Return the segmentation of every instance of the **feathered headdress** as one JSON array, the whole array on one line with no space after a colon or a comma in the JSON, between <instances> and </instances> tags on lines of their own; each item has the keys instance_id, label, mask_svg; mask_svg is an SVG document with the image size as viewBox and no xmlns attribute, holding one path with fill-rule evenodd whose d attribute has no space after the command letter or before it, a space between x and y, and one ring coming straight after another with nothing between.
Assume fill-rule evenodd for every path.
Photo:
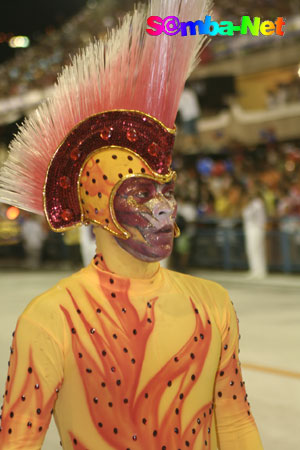
<instances>
[{"instance_id":1,"label":"feathered headdress","mask_svg":"<svg viewBox=\"0 0 300 450\"><path fill-rule=\"evenodd\" d=\"M212 6L210 0L153 0L147 5L138 5L132 14L126 15L120 26L108 33L106 39L92 43L73 58L72 64L64 69L53 89L52 95L26 120L10 145L10 153L0 172L0 200L4 202L38 214L45 213L50 227L57 232L85 222L93 222L101 225L116 235L127 238L128 234L118 223L114 215L113 200L117 187L129 176L145 176L161 182L170 181L175 173L170 170L175 133L174 124L180 98L186 79L197 63L199 55L207 36L196 36L166 35L152 36L146 33L148 16L166 17L175 15L180 22L203 19Z\"/></svg>"}]
</instances>

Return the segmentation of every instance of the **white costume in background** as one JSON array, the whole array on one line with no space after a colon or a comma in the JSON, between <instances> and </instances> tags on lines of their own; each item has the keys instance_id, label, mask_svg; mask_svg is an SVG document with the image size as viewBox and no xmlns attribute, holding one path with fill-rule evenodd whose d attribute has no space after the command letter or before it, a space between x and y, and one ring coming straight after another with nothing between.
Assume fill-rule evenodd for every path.
<instances>
[{"instance_id":1,"label":"white costume in background","mask_svg":"<svg viewBox=\"0 0 300 450\"><path fill-rule=\"evenodd\" d=\"M189 88L185 88L183 92L182 93L179 104L179 110L182 116L182 120L185 121L189 121L195 119L196 119L200 116L201 110L198 101L197 96L193 89Z\"/></svg>"},{"instance_id":2,"label":"white costume in background","mask_svg":"<svg viewBox=\"0 0 300 450\"><path fill-rule=\"evenodd\" d=\"M96 244L95 237L93 233L93 227L91 226L83 226L79 228L80 234L80 249L83 262L84 267L85 266L89 265L93 257L95 256L96 252Z\"/></svg>"},{"instance_id":3,"label":"white costume in background","mask_svg":"<svg viewBox=\"0 0 300 450\"><path fill-rule=\"evenodd\" d=\"M244 209L242 215L245 235L246 249L250 273L253 278L262 278L266 276L267 270L265 242L265 236L266 214L263 200L259 198L253 198Z\"/></svg>"},{"instance_id":4,"label":"white costume in background","mask_svg":"<svg viewBox=\"0 0 300 450\"><path fill-rule=\"evenodd\" d=\"M46 237L46 233L43 228L39 221L29 216L22 225L22 233L23 243L26 254L26 266L31 269L38 269L40 265L41 254L43 243Z\"/></svg>"}]
</instances>

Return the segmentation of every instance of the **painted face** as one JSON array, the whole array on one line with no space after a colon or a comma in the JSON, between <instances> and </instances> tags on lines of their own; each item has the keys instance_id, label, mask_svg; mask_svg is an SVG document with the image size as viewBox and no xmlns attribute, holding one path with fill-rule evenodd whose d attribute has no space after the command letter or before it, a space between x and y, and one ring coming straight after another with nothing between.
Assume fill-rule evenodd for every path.
<instances>
[{"instance_id":1,"label":"painted face","mask_svg":"<svg viewBox=\"0 0 300 450\"><path fill-rule=\"evenodd\" d=\"M117 220L123 227L131 233L131 237L126 240L115 238L120 246L138 259L149 262L159 261L170 255L173 247L174 227L177 209L176 201L174 197L174 181L165 184L161 184L153 180L145 178L133 177L124 181L119 188L114 199L114 208Z\"/></svg>"}]
</instances>

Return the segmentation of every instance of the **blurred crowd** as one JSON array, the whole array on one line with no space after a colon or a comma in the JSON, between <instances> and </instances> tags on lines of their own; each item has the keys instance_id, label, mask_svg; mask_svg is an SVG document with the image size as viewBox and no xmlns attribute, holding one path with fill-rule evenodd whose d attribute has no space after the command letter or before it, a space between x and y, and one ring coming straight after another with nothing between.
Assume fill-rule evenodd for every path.
<instances>
[{"instance_id":1,"label":"blurred crowd","mask_svg":"<svg viewBox=\"0 0 300 450\"><path fill-rule=\"evenodd\" d=\"M133 0L105 0L98 2L95 0L88 0L87 6L59 29L52 27L48 27L43 35L38 38L36 43L28 48L20 51L16 54L16 57L0 66L0 98L21 95L31 90L40 89L44 89L52 85L56 81L57 75L61 71L62 67L70 63L70 57L81 48L85 47L95 36L100 37L105 34L106 30L116 25L118 21L133 4Z\"/></svg>"},{"instance_id":2,"label":"blurred crowd","mask_svg":"<svg viewBox=\"0 0 300 450\"><path fill-rule=\"evenodd\" d=\"M7 268L12 267L22 269L36 270L41 268L48 269L57 269L72 270L88 264L94 255L96 247L94 234L91 226L84 226L80 228L75 228L62 233L57 233L50 231L49 227L44 217L26 212L14 207L8 207L0 202L0 266Z\"/></svg>"},{"instance_id":3,"label":"blurred crowd","mask_svg":"<svg viewBox=\"0 0 300 450\"><path fill-rule=\"evenodd\" d=\"M292 103L299 102L300 100L300 84L299 77L296 77L288 83L279 83L274 89L267 91L267 108L271 110L275 107Z\"/></svg>"},{"instance_id":4,"label":"blurred crowd","mask_svg":"<svg viewBox=\"0 0 300 450\"><path fill-rule=\"evenodd\" d=\"M247 148L236 143L225 149L223 153L216 155L203 155L187 163L182 156L177 156L174 163L178 172L177 187L177 197L180 203L189 203L195 212L195 217L202 219L238 219L242 217L242 212L249 192L255 192L263 199L267 216L270 220L280 219L289 216L300 216L300 142L288 143L277 143L272 143L252 148Z\"/></svg>"}]
</instances>

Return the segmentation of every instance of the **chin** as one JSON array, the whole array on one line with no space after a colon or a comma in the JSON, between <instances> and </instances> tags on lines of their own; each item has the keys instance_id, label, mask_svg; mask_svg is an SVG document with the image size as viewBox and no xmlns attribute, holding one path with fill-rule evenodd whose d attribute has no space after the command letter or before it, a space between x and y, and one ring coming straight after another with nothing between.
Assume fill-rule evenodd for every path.
<instances>
[{"instance_id":1,"label":"chin","mask_svg":"<svg viewBox=\"0 0 300 450\"><path fill-rule=\"evenodd\" d=\"M157 262L162 260L168 257L172 253L173 245L173 241L169 244L162 247L155 248L155 246L151 246L143 243L143 244L136 245L136 242L131 242L117 239L116 237L117 242L123 249L136 258L142 261L147 262Z\"/></svg>"}]
</instances>

